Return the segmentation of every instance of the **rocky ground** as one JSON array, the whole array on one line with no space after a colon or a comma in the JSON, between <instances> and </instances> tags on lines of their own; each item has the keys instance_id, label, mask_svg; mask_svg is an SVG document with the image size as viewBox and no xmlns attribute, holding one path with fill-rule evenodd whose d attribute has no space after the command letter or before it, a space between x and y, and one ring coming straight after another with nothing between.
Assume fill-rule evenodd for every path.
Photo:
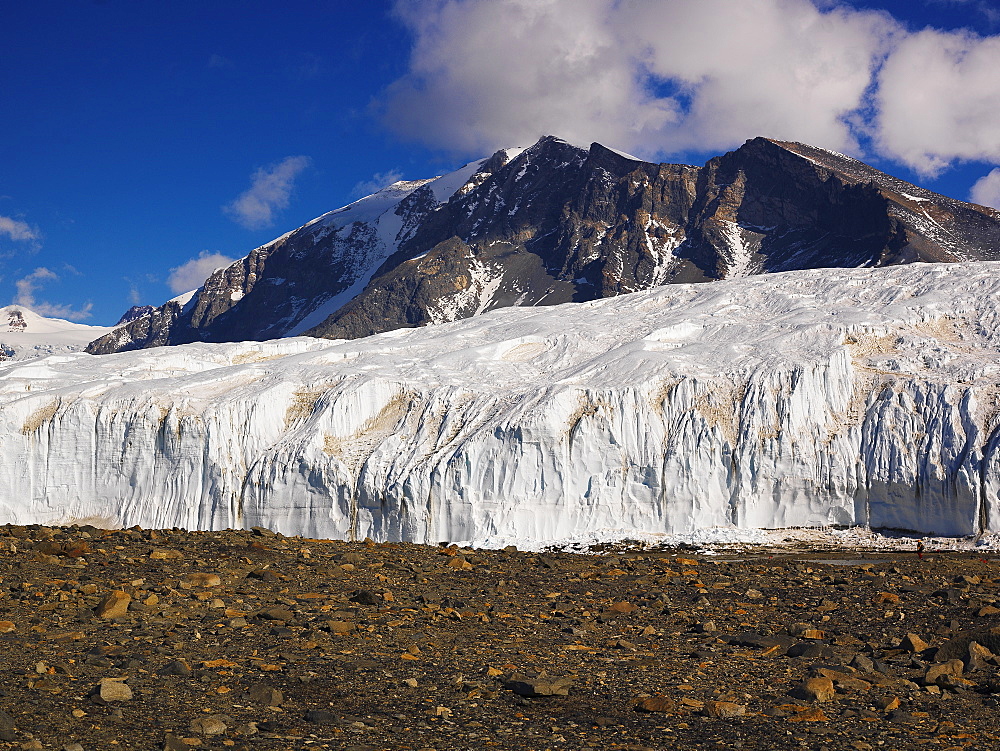
<instances>
[{"instance_id":1,"label":"rocky ground","mask_svg":"<svg viewBox=\"0 0 1000 751\"><path fill-rule=\"evenodd\" d=\"M677 549L617 549L598 554L534 553L285 538L265 530L207 533L0 526L0 749L482 749L917 749L1000 749L1000 607L1000 561L970 553L867 553L752 549L740 555L703 556Z\"/></svg>"}]
</instances>

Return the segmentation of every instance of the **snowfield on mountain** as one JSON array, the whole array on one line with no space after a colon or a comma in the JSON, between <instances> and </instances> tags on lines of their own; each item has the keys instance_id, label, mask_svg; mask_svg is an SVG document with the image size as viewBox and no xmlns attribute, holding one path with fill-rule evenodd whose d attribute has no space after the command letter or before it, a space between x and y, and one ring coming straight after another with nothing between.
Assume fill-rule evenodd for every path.
<instances>
[{"instance_id":1,"label":"snowfield on mountain","mask_svg":"<svg viewBox=\"0 0 1000 751\"><path fill-rule=\"evenodd\" d=\"M355 340L289 338L265 342L199 343L99 356L71 354L0 364L0 508L5 519L18 523L62 524L80 520L158 528L268 527L285 533L332 538L504 544L513 541L801 526L866 525L948 535L1000 531L1000 262L916 264L876 269L823 269L761 275L706 284L678 284L589 302L530 308L509 307L449 324L403 329Z\"/></svg>"},{"instance_id":2,"label":"snowfield on mountain","mask_svg":"<svg viewBox=\"0 0 1000 751\"><path fill-rule=\"evenodd\" d=\"M86 325L61 319L41 316L23 305L11 305L0 308L0 361L14 359L20 360L44 355L82 351L94 338L106 335L112 331L112 327Z\"/></svg>"}]
</instances>

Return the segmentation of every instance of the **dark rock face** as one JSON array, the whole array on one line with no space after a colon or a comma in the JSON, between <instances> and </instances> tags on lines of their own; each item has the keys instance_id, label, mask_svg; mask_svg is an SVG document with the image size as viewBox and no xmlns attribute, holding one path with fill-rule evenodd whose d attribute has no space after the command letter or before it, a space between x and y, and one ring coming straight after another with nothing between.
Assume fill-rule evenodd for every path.
<instances>
[{"instance_id":1,"label":"dark rock face","mask_svg":"<svg viewBox=\"0 0 1000 751\"><path fill-rule=\"evenodd\" d=\"M136 305L128 309L121 317L116 325L117 326L131 322L143 316L151 313L155 310L154 306L148 305Z\"/></svg>"},{"instance_id":2,"label":"dark rock face","mask_svg":"<svg viewBox=\"0 0 1000 751\"><path fill-rule=\"evenodd\" d=\"M325 216L261 248L212 276L183 309L174 302L91 344L87 351L101 353L170 343L264 339L300 333L329 338L355 338L398 328L458 320L498 307L544 305L614 296L668 283L698 282L803 268L871 266L1000 258L1000 212L943 197L889 176L849 157L800 144L757 138L701 167L642 162L593 143L588 151L547 136L512 159L506 151L438 180L401 184Z\"/></svg>"}]
</instances>

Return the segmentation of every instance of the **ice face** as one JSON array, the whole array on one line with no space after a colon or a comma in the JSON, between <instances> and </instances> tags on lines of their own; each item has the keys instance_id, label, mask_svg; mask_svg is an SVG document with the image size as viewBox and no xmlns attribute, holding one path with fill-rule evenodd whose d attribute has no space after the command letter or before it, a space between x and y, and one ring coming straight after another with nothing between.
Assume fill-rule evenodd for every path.
<instances>
[{"instance_id":1,"label":"ice face","mask_svg":"<svg viewBox=\"0 0 1000 751\"><path fill-rule=\"evenodd\" d=\"M296 338L264 342L187 345L96 357L78 353L0 364L0 522L57 523L97 519L110 524L211 529L263 525L289 534L418 542L550 540L596 535L689 533L711 528L738 529L861 524L954 535L1000 530L1000 435L996 405L1000 386L1000 263L804 271L696 285L677 285L597 301L544 308L508 308L457 322L348 341Z\"/></svg>"}]
</instances>

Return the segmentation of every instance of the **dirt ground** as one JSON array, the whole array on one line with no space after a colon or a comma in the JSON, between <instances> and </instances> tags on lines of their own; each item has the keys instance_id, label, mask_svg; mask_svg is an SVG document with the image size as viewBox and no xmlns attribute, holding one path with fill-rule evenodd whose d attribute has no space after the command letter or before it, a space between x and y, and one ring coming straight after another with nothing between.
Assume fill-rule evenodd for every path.
<instances>
[{"instance_id":1,"label":"dirt ground","mask_svg":"<svg viewBox=\"0 0 1000 751\"><path fill-rule=\"evenodd\" d=\"M0 749L482 749L943 749L1000 749L1000 561L976 552L859 552L749 547L712 557L677 548L613 547L589 554L339 542L284 537L266 530L205 532L7 526L0 531Z\"/></svg>"}]
</instances>

